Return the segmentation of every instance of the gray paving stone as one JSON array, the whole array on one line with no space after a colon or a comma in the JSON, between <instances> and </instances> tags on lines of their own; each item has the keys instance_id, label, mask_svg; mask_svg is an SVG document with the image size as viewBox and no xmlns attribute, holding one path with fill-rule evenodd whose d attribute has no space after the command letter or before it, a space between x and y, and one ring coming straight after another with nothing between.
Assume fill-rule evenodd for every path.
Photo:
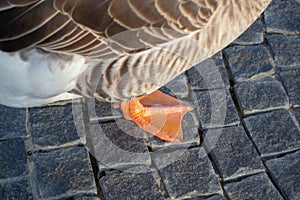
<instances>
[{"instance_id":1,"label":"gray paving stone","mask_svg":"<svg viewBox=\"0 0 300 200\"><path fill-rule=\"evenodd\" d=\"M274 54L274 56L275 62L277 67L285 68L298 67L300 66L300 35L295 35L291 36L285 35L270 35L266 37L269 43Z\"/></svg>"},{"instance_id":2,"label":"gray paving stone","mask_svg":"<svg viewBox=\"0 0 300 200\"><path fill-rule=\"evenodd\" d=\"M235 44L248 45L255 44L259 44L263 42L264 41L263 24L261 18L258 18L241 36L234 41Z\"/></svg>"},{"instance_id":3,"label":"gray paving stone","mask_svg":"<svg viewBox=\"0 0 300 200\"><path fill-rule=\"evenodd\" d=\"M195 103L197 111L198 112L201 124L203 129L211 128L220 127L237 124L239 123L239 118L237 112L230 94L228 90L224 89L215 89L217 90L199 91L195 91Z\"/></svg>"},{"instance_id":4,"label":"gray paving stone","mask_svg":"<svg viewBox=\"0 0 300 200\"><path fill-rule=\"evenodd\" d=\"M245 118L244 120L246 127L257 147L260 153L264 156L272 154L277 154L283 152L294 150L300 148L300 130L296 126L291 117L290 113L286 110L277 110L279 111L274 111Z\"/></svg>"},{"instance_id":5,"label":"gray paving stone","mask_svg":"<svg viewBox=\"0 0 300 200\"><path fill-rule=\"evenodd\" d=\"M279 108L287 107L288 103L288 97L281 83L275 79L268 77L264 77L266 78L251 80L252 81L243 82L236 84L234 88L238 102L244 115L245 115L261 111L264 111Z\"/></svg>"},{"instance_id":6,"label":"gray paving stone","mask_svg":"<svg viewBox=\"0 0 300 200\"><path fill-rule=\"evenodd\" d=\"M101 200L101 198L100 197L92 196L76 196L71 198L74 200Z\"/></svg>"},{"instance_id":7,"label":"gray paving stone","mask_svg":"<svg viewBox=\"0 0 300 200\"><path fill-rule=\"evenodd\" d=\"M24 142L22 139L14 139L10 140L0 141L0 179L6 179L15 177L25 175L28 173L27 159L25 147Z\"/></svg>"},{"instance_id":8,"label":"gray paving stone","mask_svg":"<svg viewBox=\"0 0 300 200\"><path fill-rule=\"evenodd\" d=\"M170 197L174 199L185 197L194 197L202 195L208 195L217 193L221 191L217 176L214 171L209 159L205 152L203 148L196 148L198 149L183 150L156 152L152 154L155 165L158 169L161 176L163 182Z\"/></svg>"},{"instance_id":9,"label":"gray paving stone","mask_svg":"<svg viewBox=\"0 0 300 200\"><path fill-rule=\"evenodd\" d=\"M219 195L211 195L207 197L199 196L201 197L186 198L183 200L225 200L225 198L223 196Z\"/></svg>"},{"instance_id":10,"label":"gray paving stone","mask_svg":"<svg viewBox=\"0 0 300 200\"><path fill-rule=\"evenodd\" d=\"M98 161L100 169L103 170L107 168L111 168L118 169L128 166L135 165L150 165L151 161L147 146L146 145L145 132L141 130L138 126L131 121L127 120L121 118L116 120L116 122L103 123L92 125L90 127L90 134L93 152L93 155Z\"/></svg>"},{"instance_id":11,"label":"gray paving stone","mask_svg":"<svg viewBox=\"0 0 300 200\"><path fill-rule=\"evenodd\" d=\"M300 6L300 2L297 0L273 0L270 5L265 12L265 21L268 33L280 33L287 34L300 33L300 12L299 14Z\"/></svg>"},{"instance_id":12,"label":"gray paving stone","mask_svg":"<svg viewBox=\"0 0 300 200\"><path fill-rule=\"evenodd\" d=\"M188 77L189 82L191 87L196 90L208 89L223 88L228 88L229 86L229 82L225 67L222 59L222 55L220 51L212 57L200 63L189 70L187 71Z\"/></svg>"},{"instance_id":13,"label":"gray paving stone","mask_svg":"<svg viewBox=\"0 0 300 200\"><path fill-rule=\"evenodd\" d=\"M239 177L263 171L263 166L256 150L249 138L247 136L245 131L242 126L234 126L221 129L212 129L205 132L204 137L204 144L207 150L211 155L214 161L224 180L230 180Z\"/></svg>"},{"instance_id":14,"label":"gray paving stone","mask_svg":"<svg viewBox=\"0 0 300 200\"><path fill-rule=\"evenodd\" d=\"M76 116L73 115L72 110L72 104L68 104L65 106L55 106L39 108L33 108L29 110L31 127L30 128L32 133L33 141L35 148L40 148L57 147L68 144L80 143L84 143L84 138L80 137L81 131L77 128L83 128L81 127L75 126L75 120L80 120L74 118L80 117L80 113ZM83 122L81 121L80 123L82 126Z\"/></svg>"},{"instance_id":15,"label":"gray paving stone","mask_svg":"<svg viewBox=\"0 0 300 200\"><path fill-rule=\"evenodd\" d=\"M0 198L4 200L20 199L29 200L34 199L32 194L30 184L28 179L23 179L12 182L10 182L2 183L0 186Z\"/></svg>"},{"instance_id":16,"label":"gray paving stone","mask_svg":"<svg viewBox=\"0 0 300 200\"><path fill-rule=\"evenodd\" d=\"M105 199L109 200L120 199L129 200L152 199L164 199L159 189L159 187L151 172L145 173L128 173L124 172L122 173L111 173L107 174L100 179L100 185L104 195Z\"/></svg>"},{"instance_id":17,"label":"gray paving stone","mask_svg":"<svg viewBox=\"0 0 300 200\"><path fill-rule=\"evenodd\" d=\"M266 174L262 173L259 174L255 175L254 175L237 182L233 182L225 185L224 188L230 199L235 200L242 200L240 199L247 200L253 199L266 200L278 200L283 199Z\"/></svg>"},{"instance_id":18,"label":"gray paving stone","mask_svg":"<svg viewBox=\"0 0 300 200\"><path fill-rule=\"evenodd\" d=\"M183 137L183 141L180 143L178 143L166 142L156 137L149 137L150 145L153 151L155 151L162 148L186 147L187 148L190 146L195 146L200 144L200 137L198 132L199 124L198 120L193 111L187 113L184 117L181 124L182 125Z\"/></svg>"},{"instance_id":19,"label":"gray paving stone","mask_svg":"<svg viewBox=\"0 0 300 200\"><path fill-rule=\"evenodd\" d=\"M289 70L281 72L280 75L282 79L284 85L290 98L290 100L293 106L300 106L300 69L296 69L294 70Z\"/></svg>"},{"instance_id":20,"label":"gray paving stone","mask_svg":"<svg viewBox=\"0 0 300 200\"><path fill-rule=\"evenodd\" d=\"M122 116L120 112L119 112L115 109L112 108L112 104L108 102L104 102L98 101L94 99L87 99L87 104L88 108L89 118L93 119L97 119L102 120L104 119L116 117L117 118Z\"/></svg>"},{"instance_id":21,"label":"gray paving stone","mask_svg":"<svg viewBox=\"0 0 300 200\"><path fill-rule=\"evenodd\" d=\"M144 140L145 132L140 129L136 124L131 121L123 119L119 119L115 122L104 123L100 126L108 138L110 138L110 141L114 142L121 148L127 151L136 152L147 152L147 149L145 145Z\"/></svg>"},{"instance_id":22,"label":"gray paving stone","mask_svg":"<svg viewBox=\"0 0 300 200\"><path fill-rule=\"evenodd\" d=\"M168 94L170 94L176 98L182 99L187 97L188 95L189 90L188 85L188 81L187 77L183 74L181 74L160 89L162 91Z\"/></svg>"},{"instance_id":23,"label":"gray paving stone","mask_svg":"<svg viewBox=\"0 0 300 200\"><path fill-rule=\"evenodd\" d=\"M266 165L268 168L272 177L279 186L285 195L291 200L298 200L300 196L300 151L291 154L289 154L283 157L266 161Z\"/></svg>"},{"instance_id":24,"label":"gray paving stone","mask_svg":"<svg viewBox=\"0 0 300 200\"><path fill-rule=\"evenodd\" d=\"M235 82L245 81L250 79L255 76L263 74L274 74L273 67L271 63L271 57L267 49L262 45L255 46L234 46L224 49L224 53L228 62L230 70L233 76Z\"/></svg>"},{"instance_id":25,"label":"gray paving stone","mask_svg":"<svg viewBox=\"0 0 300 200\"><path fill-rule=\"evenodd\" d=\"M292 110L292 112L295 116L299 124L300 124L300 108L296 108Z\"/></svg>"},{"instance_id":26,"label":"gray paving stone","mask_svg":"<svg viewBox=\"0 0 300 200\"><path fill-rule=\"evenodd\" d=\"M8 107L1 105L0 106L0 139L9 139L22 137L26 136L26 109L21 109Z\"/></svg>"},{"instance_id":27,"label":"gray paving stone","mask_svg":"<svg viewBox=\"0 0 300 200\"><path fill-rule=\"evenodd\" d=\"M84 193L89 193L96 194L97 192L92 167L90 162L89 155L86 149L82 147L73 147L71 148L61 149L54 151L34 154L34 166L35 184L37 185L38 189L39 198L45 199L50 198L61 198L65 196L71 196Z\"/></svg>"}]
</instances>

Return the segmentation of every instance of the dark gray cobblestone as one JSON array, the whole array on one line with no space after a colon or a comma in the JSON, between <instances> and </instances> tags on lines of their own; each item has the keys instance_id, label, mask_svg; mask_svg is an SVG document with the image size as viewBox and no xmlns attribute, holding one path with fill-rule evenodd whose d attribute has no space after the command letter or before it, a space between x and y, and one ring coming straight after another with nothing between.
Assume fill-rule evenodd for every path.
<instances>
[{"instance_id":1,"label":"dark gray cobblestone","mask_svg":"<svg viewBox=\"0 0 300 200\"><path fill-rule=\"evenodd\" d=\"M91 119L92 120L102 120L120 117L122 116L121 113L118 112L112 108L112 104L111 103L98 101L94 99L87 99L87 101L89 116Z\"/></svg>"},{"instance_id":2,"label":"dark gray cobblestone","mask_svg":"<svg viewBox=\"0 0 300 200\"><path fill-rule=\"evenodd\" d=\"M293 109L292 112L295 116L299 124L300 122L300 108L295 108L297 109Z\"/></svg>"},{"instance_id":3,"label":"dark gray cobblestone","mask_svg":"<svg viewBox=\"0 0 300 200\"><path fill-rule=\"evenodd\" d=\"M188 78L183 74L182 74L177 77L161 88L160 90L175 97L176 98L183 99L188 97L189 93L189 89Z\"/></svg>"},{"instance_id":4,"label":"dark gray cobblestone","mask_svg":"<svg viewBox=\"0 0 300 200\"><path fill-rule=\"evenodd\" d=\"M233 182L225 185L224 187L226 192L230 198L230 199L235 200L248 200L252 199L267 200L282 200L284 199L277 190L272 183L266 174L262 173L259 173L259 174L251 176L241 180L242 181Z\"/></svg>"},{"instance_id":5,"label":"dark gray cobblestone","mask_svg":"<svg viewBox=\"0 0 300 200\"><path fill-rule=\"evenodd\" d=\"M187 71L189 83L192 88L192 89L197 90L209 89L224 88L228 88L229 86L228 75L227 75L225 66L223 61L221 52L217 52L212 58L207 59L207 60L200 63L194 67Z\"/></svg>"},{"instance_id":6,"label":"dark gray cobblestone","mask_svg":"<svg viewBox=\"0 0 300 200\"><path fill-rule=\"evenodd\" d=\"M225 126L234 125L239 123L239 119L234 103L228 90L226 89L215 89L217 90L199 91L195 91L195 105L196 105L201 124L203 129L219 127Z\"/></svg>"},{"instance_id":7,"label":"dark gray cobblestone","mask_svg":"<svg viewBox=\"0 0 300 200\"><path fill-rule=\"evenodd\" d=\"M258 18L242 35L233 42L233 43L243 45L248 45L259 44L263 42L264 40L264 35L263 33L264 25L261 18Z\"/></svg>"},{"instance_id":8,"label":"dark gray cobblestone","mask_svg":"<svg viewBox=\"0 0 300 200\"><path fill-rule=\"evenodd\" d=\"M219 192L222 190L219 184L217 176L214 171L212 166L205 152L202 148L198 149L186 150L180 150L165 152L157 152L152 154L154 161L155 166L157 167L162 178L162 180L170 197L175 199L185 197L185 198L189 197L214 194ZM193 164L189 163L193 162Z\"/></svg>"},{"instance_id":9,"label":"dark gray cobblestone","mask_svg":"<svg viewBox=\"0 0 300 200\"><path fill-rule=\"evenodd\" d=\"M26 132L26 109L24 109L12 108L0 105L0 139L10 139L14 138L23 137L27 135Z\"/></svg>"},{"instance_id":10,"label":"dark gray cobblestone","mask_svg":"<svg viewBox=\"0 0 300 200\"><path fill-rule=\"evenodd\" d=\"M237 83L234 88L236 95L238 101L243 115L264 111L281 108L284 108L288 106L289 100L282 83L275 79L268 77L260 79L256 79L245 82Z\"/></svg>"},{"instance_id":11,"label":"dark gray cobblestone","mask_svg":"<svg viewBox=\"0 0 300 200\"><path fill-rule=\"evenodd\" d=\"M80 197L77 196L72 198L75 200L101 200L102 198L97 197L83 196L78 196Z\"/></svg>"},{"instance_id":12,"label":"dark gray cobblestone","mask_svg":"<svg viewBox=\"0 0 300 200\"><path fill-rule=\"evenodd\" d=\"M109 172L105 176L100 178L100 185L103 191L103 195L107 200L124 199L128 200L151 199L158 199L156 200L164 199L161 192L160 192L158 184L153 175L152 172L140 173L130 173L126 172L122 173L115 172L115 173Z\"/></svg>"},{"instance_id":13,"label":"dark gray cobblestone","mask_svg":"<svg viewBox=\"0 0 300 200\"><path fill-rule=\"evenodd\" d=\"M73 115L72 110L72 104L68 104L64 106L57 106L38 108L33 108L29 109L30 126L30 130L32 134L33 142L35 148L55 148L61 146L69 145L74 144L84 143L84 137L79 135L80 131L74 124L75 121L74 116L78 117L80 115Z\"/></svg>"},{"instance_id":14,"label":"dark gray cobblestone","mask_svg":"<svg viewBox=\"0 0 300 200\"><path fill-rule=\"evenodd\" d=\"M20 176L27 175L28 174L28 170L27 157L24 143L23 139L12 139L14 140L10 140L0 141L0 179L6 179Z\"/></svg>"},{"instance_id":15,"label":"dark gray cobblestone","mask_svg":"<svg viewBox=\"0 0 300 200\"><path fill-rule=\"evenodd\" d=\"M10 182L6 182L0 185L0 195L1 199L6 199L13 200L11 199L29 200L33 199L33 195L31 192L31 186L28 179L21 179L16 181Z\"/></svg>"},{"instance_id":16,"label":"dark gray cobblestone","mask_svg":"<svg viewBox=\"0 0 300 200\"><path fill-rule=\"evenodd\" d=\"M290 99L292 106L300 106L300 69L295 69L293 70L289 70L281 72L280 75L282 79L284 85L290 98ZM299 65L300 67L300 64Z\"/></svg>"},{"instance_id":17,"label":"dark gray cobblestone","mask_svg":"<svg viewBox=\"0 0 300 200\"><path fill-rule=\"evenodd\" d=\"M116 122L112 122L101 124L95 124L90 126L90 130L91 146L89 144L88 147L91 147L93 156L97 159L100 170L104 170L108 168L113 168L118 169L130 166L143 165L150 165L151 163L150 156L145 141L146 133L144 132L130 121L122 119L118 119Z\"/></svg>"},{"instance_id":18,"label":"dark gray cobblestone","mask_svg":"<svg viewBox=\"0 0 300 200\"><path fill-rule=\"evenodd\" d=\"M291 34L300 33L300 11L299 13L300 7L300 2L297 0L273 0L268 8L265 12L265 19L267 30L268 32L272 33L276 33Z\"/></svg>"},{"instance_id":19,"label":"dark gray cobblestone","mask_svg":"<svg viewBox=\"0 0 300 200\"><path fill-rule=\"evenodd\" d=\"M245 81L250 79L256 76L268 74L270 75L274 73L272 62L270 55L266 47L262 45L255 46L233 46L225 49L224 52L228 61L229 67L232 74L235 82Z\"/></svg>"},{"instance_id":20,"label":"dark gray cobblestone","mask_svg":"<svg viewBox=\"0 0 300 200\"><path fill-rule=\"evenodd\" d=\"M57 198L61 198L78 194L86 193L95 194L97 193L96 187L93 174L93 170L90 161L89 155L87 150L83 147L70 147L72 148L61 149L49 152L43 152L34 154L34 180L37 186L38 194L40 199Z\"/></svg>"},{"instance_id":21,"label":"dark gray cobblestone","mask_svg":"<svg viewBox=\"0 0 300 200\"><path fill-rule=\"evenodd\" d=\"M298 200L300 196L300 151L294 152L296 153L286 155L286 156L279 158L270 160L266 162L266 166L267 166L270 173L274 180L279 186L285 195L289 199L294 200Z\"/></svg>"},{"instance_id":22,"label":"dark gray cobblestone","mask_svg":"<svg viewBox=\"0 0 300 200\"><path fill-rule=\"evenodd\" d=\"M281 153L283 152L290 151L297 149L300 149L300 131L297 127L290 114L287 110L277 110L279 111L274 111L249 117L244 119L245 125L248 131L256 145L260 153L264 156Z\"/></svg>"},{"instance_id":23,"label":"dark gray cobblestone","mask_svg":"<svg viewBox=\"0 0 300 200\"><path fill-rule=\"evenodd\" d=\"M132 152L147 152L147 149L145 143L145 135L146 133L137 127L135 128L131 128L135 126L133 122L131 121L126 120L122 119L118 119L116 122L112 122L101 124L99 124L103 132L108 139L113 142L122 149Z\"/></svg>"},{"instance_id":24,"label":"dark gray cobblestone","mask_svg":"<svg viewBox=\"0 0 300 200\"><path fill-rule=\"evenodd\" d=\"M205 132L204 139L204 145L211 156L219 171L221 175L225 181L235 179L239 177L256 173L263 171L263 166L258 154L254 146L249 139L245 131L242 126L234 126L221 129L212 129Z\"/></svg>"},{"instance_id":25,"label":"dark gray cobblestone","mask_svg":"<svg viewBox=\"0 0 300 200\"><path fill-rule=\"evenodd\" d=\"M224 200L225 198L223 196L219 195L212 195L208 197L201 197L187 198L183 200Z\"/></svg>"},{"instance_id":26,"label":"dark gray cobblestone","mask_svg":"<svg viewBox=\"0 0 300 200\"><path fill-rule=\"evenodd\" d=\"M291 35L293 36L285 35L269 35L268 37L267 35L267 40L273 52L275 61L276 67L285 68L292 68L299 67L300 65L300 35Z\"/></svg>"}]
</instances>

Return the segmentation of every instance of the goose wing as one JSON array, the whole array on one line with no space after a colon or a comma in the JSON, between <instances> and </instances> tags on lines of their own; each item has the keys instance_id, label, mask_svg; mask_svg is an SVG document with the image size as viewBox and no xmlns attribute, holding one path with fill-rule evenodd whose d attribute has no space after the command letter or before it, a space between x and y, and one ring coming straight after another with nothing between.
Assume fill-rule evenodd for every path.
<instances>
[{"instance_id":1,"label":"goose wing","mask_svg":"<svg viewBox=\"0 0 300 200\"><path fill-rule=\"evenodd\" d=\"M152 92L195 64L207 58L226 46L241 34L260 14L266 7L271 0L254 0L250 1L240 0L149 0L145 1L139 0L0 0L0 50L7 52L25 52L33 48L38 48L50 53L61 54L74 54L83 56L89 64L87 70L79 76L75 90L82 94L110 101L117 101L146 94Z\"/></svg>"}]
</instances>

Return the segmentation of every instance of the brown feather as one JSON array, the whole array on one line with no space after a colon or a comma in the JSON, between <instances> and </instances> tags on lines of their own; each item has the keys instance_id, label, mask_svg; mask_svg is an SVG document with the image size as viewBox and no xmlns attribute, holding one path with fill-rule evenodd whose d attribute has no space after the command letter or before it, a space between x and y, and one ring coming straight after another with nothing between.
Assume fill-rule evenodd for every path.
<instances>
[{"instance_id":1,"label":"brown feather","mask_svg":"<svg viewBox=\"0 0 300 200\"><path fill-rule=\"evenodd\" d=\"M12 5L21 6L26 6L37 2L38 1L40 0L7 0L8 3Z\"/></svg>"},{"instance_id":2,"label":"brown feather","mask_svg":"<svg viewBox=\"0 0 300 200\"><path fill-rule=\"evenodd\" d=\"M6 18L6 22L4 23L2 22L0 26L0 40L13 39L15 39L23 36L29 33L34 31L40 27L44 25L55 16L58 12L58 11L53 8L52 3L53 5L53 0L48 0L46 1L42 1L32 6L26 7L26 9L16 13L13 11L18 10L20 9L15 9L7 10L7 12L13 12L10 14L10 18ZM4 18L1 19L5 20Z\"/></svg>"},{"instance_id":3,"label":"brown feather","mask_svg":"<svg viewBox=\"0 0 300 200\"><path fill-rule=\"evenodd\" d=\"M28 47L32 48L37 47L49 52L74 53L86 56L86 60L99 59L99 63L88 69L78 77L78 87L74 89L83 95L92 96L96 94L98 99L113 100L122 100L152 92L195 64L211 56L237 38L259 15L271 0L149 0L49 0L42 1L29 0L12 0L8 1L0 1L0 49L7 51L17 51Z\"/></svg>"},{"instance_id":4,"label":"brown feather","mask_svg":"<svg viewBox=\"0 0 300 200\"><path fill-rule=\"evenodd\" d=\"M66 25L62 27L62 29L56 32L56 33L49 37L45 40L38 44L39 47L47 46L55 44L64 40L64 38L72 34L77 28L77 26L71 21L69 21Z\"/></svg>"},{"instance_id":5,"label":"brown feather","mask_svg":"<svg viewBox=\"0 0 300 200\"><path fill-rule=\"evenodd\" d=\"M109 7L109 14L114 20L115 21L126 28L130 29L139 28L140 28L149 24L142 19L137 16L132 10L127 0L112 0L112 1Z\"/></svg>"},{"instance_id":6,"label":"brown feather","mask_svg":"<svg viewBox=\"0 0 300 200\"><path fill-rule=\"evenodd\" d=\"M64 16L60 15L61 16L57 15L51 19L49 23L47 23L43 26L36 30L19 38L12 40L0 42L0 49L4 51L11 52L24 49L35 45L46 39L57 32L58 31L67 24L70 20L70 19Z\"/></svg>"}]
</instances>

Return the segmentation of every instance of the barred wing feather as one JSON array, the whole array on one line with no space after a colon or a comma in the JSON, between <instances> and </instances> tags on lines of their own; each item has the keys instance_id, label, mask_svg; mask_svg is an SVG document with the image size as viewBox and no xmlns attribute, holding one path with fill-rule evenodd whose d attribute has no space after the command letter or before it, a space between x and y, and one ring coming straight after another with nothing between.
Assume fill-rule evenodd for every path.
<instances>
[{"instance_id":1,"label":"barred wing feather","mask_svg":"<svg viewBox=\"0 0 300 200\"><path fill-rule=\"evenodd\" d=\"M2 97L0 103L13 106L32 106L46 103L57 99L56 97L70 91L108 101L120 101L150 93L162 86L184 71L203 60L211 56L234 40L248 28L267 6L271 0L255 0L249 1L239 0L131 0L0 0L0 93Z\"/></svg>"}]
</instances>

